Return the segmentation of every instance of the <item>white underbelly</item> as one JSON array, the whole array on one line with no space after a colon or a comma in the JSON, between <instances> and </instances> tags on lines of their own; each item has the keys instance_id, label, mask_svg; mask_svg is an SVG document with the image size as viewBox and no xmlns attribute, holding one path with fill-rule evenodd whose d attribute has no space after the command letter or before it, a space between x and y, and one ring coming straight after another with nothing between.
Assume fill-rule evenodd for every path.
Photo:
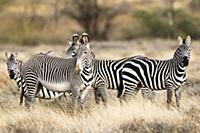
<instances>
[{"instance_id":1,"label":"white underbelly","mask_svg":"<svg viewBox=\"0 0 200 133\"><path fill-rule=\"evenodd\" d=\"M67 91L70 89L69 86L69 82L65 82L53 83L42 80L39 80L44 87L52 91L62 92Z\"/></svg>"}]
</instances>

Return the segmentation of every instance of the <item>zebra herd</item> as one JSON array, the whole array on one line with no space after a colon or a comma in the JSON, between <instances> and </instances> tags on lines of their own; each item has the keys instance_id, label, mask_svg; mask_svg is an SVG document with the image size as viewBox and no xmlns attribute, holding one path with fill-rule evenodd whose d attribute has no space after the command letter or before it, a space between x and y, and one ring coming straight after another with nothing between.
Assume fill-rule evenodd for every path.
<instances>
[{"instance_id":1,"label":"zebra herd","mask_svg":"<svg viewBox=\"0 0 200 133\"><path fill-rule=\"evenodd\" d=\"M23 97L25 97L25 105L28 109L33 104L36 98L51 99L59 97L63 95L69 95L71 98L75 109L78 104L83 105L90 90L90 88L94 88L95 101L98 105L101 101L106 105L108 96L106 94L106 89L111 89L119 91L117 97L122 101L126 101L134 96L141 88L142 96L154 94L158 90L167 90L167 102L169 106L172 101L173 90L174 91L176 100L177 107L180 107L181 89L180 87L187 81L186 70L189 64L191 48L190 50L191 37L187 35L186 39L182 39L179 35L178 40L179 46L176 50L172 59L162 60L150 59L146 57L140 56L129 57L116 60L102 60L96 59L94 54L90 48L90 39L88 33L83 33L79 38L79 34L74 34L71 41L69 41L70 46L66 53L66 58L61 58L53 56L50 52L37 54L24 63L18 59L16 53L11 53L10 57L6 51L7 64L7 68L10 79L14 79L21 93L20 100L21 105L23 102Z\"/></svg>"}]
</instances>

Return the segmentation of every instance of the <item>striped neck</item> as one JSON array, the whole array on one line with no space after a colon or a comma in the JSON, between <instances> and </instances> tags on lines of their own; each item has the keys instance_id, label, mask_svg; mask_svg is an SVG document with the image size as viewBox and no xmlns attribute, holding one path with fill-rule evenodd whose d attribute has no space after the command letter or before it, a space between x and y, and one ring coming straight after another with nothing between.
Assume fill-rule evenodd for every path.
<instances>
[{"instance_id":1,"label":"striped neck","mask_svg":"<svg viewBox=\"0 0 200 133\"><path fill-rule=\"evenodd\" d=\"M23 90L22 89L22 77L20 73L21 72L19 72L15 74L14 80L16 81L19 91Z\"/></svg>"},{"instance_id":2,"label":"striped neck","mask_svg":"<svg viewBox=\"0 0 200 133\"><path fill-rule=\"evenodd\" d=\"M85 86L86 87L91 85L93 78L94 65L94 61L93 58L90 62L89 61L87 66L83 68L82 73L81 71L80 76L82 80L82 81Z\"/></svg>"},{"instance_id":3,"label":"striped neck","mask_svg":"<svg viewBox=\"0 0 200 133\"><path fill-rule=\"evenodd\" d=\"M170 74L170 78L173 82L173 86L175 87L179 87L181 85L187 80L186 69L188 67L183 67L182 63L180 59L181 58L174 58L171 60L171 64L170 69L171 67L170 71L171 69Z\"/></svg>"},{"instance_id":4,"label":"striped neck","mask_svg":"<svg viewBox=\"0 0 200 133\"><path fill-rule=\"evenodd\" d=\"M15 73L15 75L14 79L16 82L19 89L20 92L22 88L22 81L23 83L22 79L23 80L21 73L21 71L23 63L20 59L18 62L18 72Z\"/></svg>"},{"instance_id":5,"label":"striped neck","mask_svg":"<svg viewBox=\"0 0 200 133\"><path fill-rule=\"evenodd\" d=\"M182 62L180 57L175 55L173 59L172 60L172 64L173 62L174 69L180 70L182 72L186 72L187 66L184 66Z\"/></svg>"}]
</instances>

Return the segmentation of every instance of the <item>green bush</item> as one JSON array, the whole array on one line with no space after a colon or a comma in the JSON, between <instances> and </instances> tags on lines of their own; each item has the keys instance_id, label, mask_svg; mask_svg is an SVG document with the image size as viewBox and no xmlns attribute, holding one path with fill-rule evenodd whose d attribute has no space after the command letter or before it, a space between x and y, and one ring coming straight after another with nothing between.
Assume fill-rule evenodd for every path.
<instances>
[{"instance_id":1,"label":"green bush","mask_svg":"<svg viewBox=\"0 0 200 133\"><path fill-rule=\"evenodd\" d=\"M147 33L144 33L150 37L159 37L163 38L167 37L171 34L172 30L172 29L168 24L168 22L166 18L164 18L158 14L154 13L152 13L145 11L139 11L134 14L134 15L138 20L141 24L141 26L143 26L147 29Z\"/></svg>"},{"instance_id":2,"label":"green bush","mask_svg":"<svg viewBox=\"0 0 200 133\"><path fill-rule=\"evenodd\" d=\"M186 35L191 34L192 38L196 39L200 38L200 18L191 15L181 10L179 10L175 11L175 23L173 27L168 24L168 18L167 13L168 13L167 9L162 11L158 12L138 11L133 14L134 23L125 27L123 32L124 34L125 39L131 39L139 37L158 37L163 38L176 37L179 35Z\"/></svg>"},{"instance_id":3,"label":"green bush","mask_svg":"<svg viewBox=\"0 0 200 133\"><path fill-rule=\"evenodd\" d=\"M177 33L184 34L182 35L187 35L189 34L193 37L191 38L198 39L200 38L200 18L192 16L193 15L190 15L187 13L183 11L177 11L176 14L176 25Z\"/></svg>"},{"instance_id":4,"label":"green bush","mask_svg":"<svg viewBox=\"0 0 200 133\"><path fill-rule=\"evenodd\" d=\"M7 5L13 1L14 0L0 0L0 10L1 12L3 8Z\"/></svg>"},{"instance_id":5,"label":"green bush","mask_svg":"<svg viewBox=\"0 0 200 133\"><path fill-rule=\"evenodd\" d=\"M52 23L48 23L49 18L41 17L37 16L39 17L32 18L27 16L17 16L15 17L9 17L1 21L2 25L0 25L0 42L6 43L10 42L19 44L24 45L35 45L41 43L65 43L65 39L62 34L63 33L55 32L54 32L56 27L54 27L50 24Z\"/></svg>"}]
</instances>

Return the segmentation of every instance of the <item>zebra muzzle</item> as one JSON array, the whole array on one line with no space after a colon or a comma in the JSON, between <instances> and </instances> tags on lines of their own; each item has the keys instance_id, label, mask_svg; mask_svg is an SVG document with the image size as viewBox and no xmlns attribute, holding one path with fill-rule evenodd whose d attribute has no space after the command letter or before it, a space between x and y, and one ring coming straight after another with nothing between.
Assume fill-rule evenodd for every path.
<instances>
[{"instance_id":1,"label":"zebra muzzle","mask_svg":"<svg viewBox=\"0 0 200 133\"><path fill-rule=\"evenodd\" d=\"M188 57L184 57L182 61L182 62L184 66L188 66L189 64L189 58Z\"/></svg>"},{"instance_id":2,"label":"zebra muzzle","mask_svg":"<svg viewBox=\"0 0 200 133\"><path fill-rule=\"evenodd\" d=\"M15 73L12 71L10 71L9 75L10 79L14 79Z\"/></svg>"},{"instance_id":3,"label":"zebra muzzle","mask_svg":"<svg viewBox=\"0 0 200 133\"><path fill-rule=\"evenodd\" d=\"M78 64L76 64L75 70L77 73L78 75L80 72L80 65Z\"/></svg>"}]
</instances>

